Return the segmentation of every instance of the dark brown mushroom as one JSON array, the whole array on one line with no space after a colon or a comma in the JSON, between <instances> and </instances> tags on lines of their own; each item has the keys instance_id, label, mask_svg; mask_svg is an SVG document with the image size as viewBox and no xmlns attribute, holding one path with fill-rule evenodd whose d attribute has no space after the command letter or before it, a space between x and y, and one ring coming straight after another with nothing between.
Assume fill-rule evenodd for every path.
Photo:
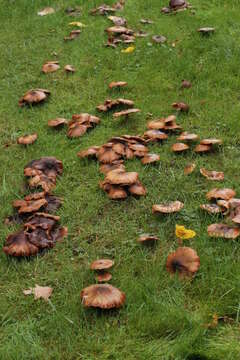
<instances>
[{"instance_id":1,"label":"dark brown mushroom","mask_svg":"<svg viewBox=\"0 0 240 360\"><path fill-rule=\"evenodd\" d=\"M20 231L15 233L8 236L5 242L3 249L3 250L7 256L8 255L16 257L27 257L29 256L36 255L39 251L38 247L33 244L29 242L27 234L22 230Z\"/></svg>"},{"instance_id":2,"label":"dark brown mushroom","mask_svg":"<svg viewBox=\"0 0 240 360\"><path fill-rule=\"evenodd\" d=\"M180 278L189 277L190 277L194 276L199 269L200 265L200 259L195 250L189 247L179 247L176 251L170 254L169 255L167 259L166 266L167 271L171 274L175 274L177 271Z\"/></svg>"}]
</instances>

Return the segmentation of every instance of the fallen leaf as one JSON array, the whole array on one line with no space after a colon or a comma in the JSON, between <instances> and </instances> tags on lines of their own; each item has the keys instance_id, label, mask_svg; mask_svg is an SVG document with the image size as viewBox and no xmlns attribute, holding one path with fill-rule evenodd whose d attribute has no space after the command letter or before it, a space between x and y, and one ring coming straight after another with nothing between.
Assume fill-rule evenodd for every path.
<instances>
[{"instance_id":1,"label":"fallen leaf","mask_svg":"<svg viewBox=\"0 0 240 360\"><path fill-rule=\"evenodd\" d=\"M53 289L50 287L43 287L36 284L35 287L36 288L32 288L25 290L23 290L24 295L28 295L32 294L34 295L34 299L36 300L41 298L45 300L46 301L48 301L49 297L52 295Z\"/></svg>"}]
</instances>

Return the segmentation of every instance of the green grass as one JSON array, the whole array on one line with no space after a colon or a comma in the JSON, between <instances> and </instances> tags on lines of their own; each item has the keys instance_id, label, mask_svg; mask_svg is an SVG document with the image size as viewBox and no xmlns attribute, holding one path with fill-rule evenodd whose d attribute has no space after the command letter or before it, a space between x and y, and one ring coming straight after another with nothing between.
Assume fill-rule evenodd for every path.
<instances>
[{"instance_id":1,"label":"green grass","mask_svg":"<svg viewBox=\"0 0 240 360\"><path fill-rule=\"evenodd\" d=\"M64 197L64 205L59 212L62 223L69 227L69 237L43 256L31 260L15 261L0 253L0 360L13 360L96 360L155 360L240 359L239 325L240 289L239 242L208 238L206 227L217 220L199 211L199 205L204 202L206 192L216 185L200 176L198 171L187 177L183 176L183 166L194 159L198 167L225 171L225 181L217 186L233 187L240 196L239 175L240 157L239 124L240 97L239 56L240 17L238 0L191 0L196 10L195 16L188 11L169 16L162 15L159 9L167 4L168 0L127 0L123 15L134 29L147 29L151 35L161 34L169 38L166 45L149 44L151 37L137 40L135 53L122 54L119 48L115 50L103 47L106 36L103 30L111 24L105 17L88 15L90 9L101 4L100 0L59 1L35 0L1 0L0 63L0 163L0 212L1 224L12 211L12 201L26 194L22 169L30 160L45 156L55 156L63 161L64 173L57 183L55 193ZM210 156L196 156L192 153L176 156L171 153L170 146L175 140L174 135L163 145L150 145L151 151L160 154L161 160L158 166L144 166L137 160L127 162L127 169L138 171L142 182L147 187L148 195L138 200L131 197L122 202L113 202L99 189L98 184L102 178L96 162L79 160L75 153L90 146L104 144L112 135L141 133L146 129L147 113L151 112L155 118L172 114L171 103L180 99L191 105L189 115L178 115L178 122L187 130L196 132L202 137L213 136L223 138L224 146L220 151ZM72 113L88 112L96 113L95 107L109 97L118 97L118 92L110 93L107 84L114 80L126 80L130 85L119 94L133 100L142 112L128 121L115 122L110 115L101 115L101 124L80 139L68 140L64 130L57 132L48 129L47 120L57 117L71 118ZM80 289L94 282L94 276L89 269L89 262L102 257L109 257L115 260L112 284L126 292L127 298L126 306L117 312L104 313L83 309L80 300ZM193 282L180 282L177 277L171 278L165 269L166 257L177 245L174 233L176 222L197 231L197 237L188 243L198 252L201 262L200 270ZM16 102L29 88L48 88L52 92L49 101L38 107L20 109ZM64 14L64 9L71 5L82 5L83 13L79 20L88 25L76 41L66 43L62 40L71 30L68 22L76 20ZM151 206L161 201L177 199L185 202L185 209L177 215L166 217L152 216ZM56 50L61 66L72 63L78 71L68 77L62 70L47 76L41 73L41 66L47 60L52 60ZM54 290L50 304L23 295L22 290L35 284L52 286ZM153 251L138 246L136 239L143 232L158 234L161 240ZM235 320L233 324L221 324L213 331L205 327L214 313L230 316ZM35 145L25 148L16 144L17 136L37 131L39 137ZM201 26L215 26L217 31L212 37L202 37L195 30ZM44 17L37 16L37 11L46 6L55 6L58 10L55 14ZM0 230L2 245L8 234L16 230L16 226L1 225ZM193 87L183 92L179 88L182 79L192 80ZM143 26L139 23L140 18L151 18L155 24ZM178 39L175 49L170 44Z\"/></svg>"}]
</instances>

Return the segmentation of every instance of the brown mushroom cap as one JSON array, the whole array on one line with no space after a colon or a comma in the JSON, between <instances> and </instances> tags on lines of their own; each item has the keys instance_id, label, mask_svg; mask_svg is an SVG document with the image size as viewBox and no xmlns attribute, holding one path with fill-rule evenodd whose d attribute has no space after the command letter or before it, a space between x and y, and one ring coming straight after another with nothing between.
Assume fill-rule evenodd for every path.
<instances>
[{"instance_id":1,"label":"brown mushroom cap","mask_svg":"<svg viewBox=\"0 0 240 360\"><path fill-rule=\"evenodd\" d=\"M152 129L153 130L149 130L144 133L144 137L148 140L146 141L153 141L153 142L167 139L168 137L168 135L161 131L160 130Z\"/></svg>"},{"instance_id":2,"label":"brown mushroom cap","mask_svg":"<svg viewBox=\"0 0 240 360\"><path fill-rule=\"evenodd\" d=\"M127 23L126 19L122 17L114 16L108 16L108 19L112 21L115 24L113 25L120 26L125 26Z\"/></svg>"},{"instance_id":3,"label":"brown mushroom cap","mask_svg":"<svg viewBox=\"0 0 240 360\"><path fill-rule=\"evenodd\" d=\"M225 224L213 224L209 226L208 227L208 232L209 236L214 237L220 237L228 239L233 239L237 238L240 234L240 229L231 227Z\"/></svg>"},{"instance_id":4,"label":"brown mushroom cap","mask_svg":"<svg viewBox=\"0 0 240 360\"><path fill-rule=\"evenodd\" d=\"M8 236L4 245L3 250L7 255L18 257L35 255L37 254L39 250L37 246L36 246L30 242L29 241L27 236L23 230L20 231L15 233Z\"/></svg>"},{"instance_id":5,"label":"brown mushroom cap","mask_svg":"<svg viewBox=\"0 0 240 360\"><path fill-rule=\"evenodd\" d=\"M90 157L96 157L96 155L100 147L98 146L93 146L91 147L86 150L81 151L77 153L77 156L81 158Z\"/></svg>"},{"instance_id":6,"label":"brown mushroom cap","mask_svg":"<svg viewBox=\"0 0 240 360\"><path fill-rule=\"evenodd\" d=\"M167 38L165 36L161 35L154 35L153 37L152 35L152 39L155 43L159 43L162 44L166 42L167 40Z\"/></svg>"},{"instance_id":7,"label":"brown mushroom cap","mask_svg":"<svg viewBox=\"0 0 240 360\"><path fill-rule=\"evenodd\" d=\"M100 260L95 260L95 261L91 263L90 268L92 270L104 270L109 269L114 265L114 261L109 259L98 259Z\"/></svg>"},{"instance_id":8,"label":"brown mushroom cap","mask_svg":"<svg viewBox=\"0 0 240 360\"><path fill-rule=\"evenodd\" d=\"M145 196L147 192L145 187L142 185L140 181L136 181L134 184L130 185L128 189L129 191L132 195L141 196Z\"/></svg>"},{"instance_id":9,"label":"brown mushroom cap","mask_svg":"<svg viewBox=\"0 0 240 360\"><path fill-rule=\"evenodd\" d=\"M214 188L206 194L207 199L211 201L212 200L220 199L225 200L229 200L235 196L236 194L236 192L234 190L227 188L220 189Z\"/></svg>"},{"instance_id":10,"label":"brown mushroom cap","mask_svg":"<svg viewBox=\"0 0 240 360\"><path fill-rule=\"evenodd\" d=\"M215 28L211 27L202 27L204 28L199 28L197 31L203 34L209 34L215 32Z\"/></svg>"},{"instance_id":11,"label":"brown mushroom cap","mask_svg":"<svg viewBox=\"0 0 240 360\"><path fill-rule=\"evenodd\" d=\"M75 138L83 136L91 126L89 125L82 125L82 124L78 122L73 122L75 123L68 124L68 129L67 136L70 138Z\"/></svg>"},{"instance_id":12,"label":"brown mushroom cap","mask_svg":"<svg viewBox=\"0 0 240 360\"><path fill-rule=\"evenodd\" d=\"M110 281L112 279L112 275L111 274L107 272L102 272L104 273L98 273L96 279L99 283L106 282Z\"/></svg>"},{"instance_id":13,"label":"brown mushroom cap","mask_svg":"<svg viewBox=\"0 0 240 360\"><path fill-rule=\"evenodd\" d=\"M140 235L140 236L137 241L140 243L148 245L148 244L152 244L159 240L160 239L156 236L148 234L144 234Z\"/></svg>"},{"instance_id":14,"label":"brown mushroom cap","mask_svg":"<svg viewBox=\"0 0 240 360\"><path fill-rule=\"evenodd\" d=\"M183 102L176 102L172 104L172 107L177 110L180 111L184 112L188 112L190 108L189 105Z\"/></svg>"},{"instance_id":15,"label":"brown mushroom cap","mask_svg":"<svg viewBox=\"0 0 240 360\"><path fill-rule=\"evenodd\" d=\"M53 128L57 128L62 126L66 124L67 124L67 120L64 118L55 118L57 119L49 120L48 122L48 126Z\"/></svg>"},{"instance_id":16,"label":"brown mushroom cap","mask_svg":"<svg viewBox=\"0 0 240 360\"><path fill-rule=\"evenodd\" d=\"M189 149L189 146L183 143L177 143L173 144L171 148L173 152L183 152Z\"/></svg>"},{"instance_id":17,"label":"brown mushroom cap","mask_svg":"<svg viewBox=\"0 0 240 360\"><path fill-rule=\"evenodd\" d=\"M72 73L76 71L74 67L73 66L68 64L68 65L65 66L64 69L66 72Z\"/></svg>"},{"instance_id":18,"label":"brown mushroom cap","mask_svg":"<svg viewBox=\"0 0 240 360\"><path fill-rule=\"evenodd\" d=\"M192 83L190 81L186 80L182 80L181 87L182 89L186 88L187 89L192 87Z\"/></svg>"},{"instance_id":19,"label":"brown mushroom cap","mask_svg":"<svg viewBox=\"0 0 240 360\"><path fill-rule=\"evenodd\" d=\"M147 125L148 129L159 130L163 130L165 127L165 123L164 119L160 119L158 120L150 121Z\"/></svg>"},{"instance_id":20,"label":"brown mushroom cap","mask_svg":"<svg viewBox=\"0 0 240 360\"><path fill-rule=\"evenodd\" d=\"M194 141L198 139L198 135L193 133L186 132L182 132L184 133L181 133L179 137L178 136L177 140L184 141Z\"/></svg>"},{"instance_id":21,"label":"brown mushroom cap","mask_svg":"<svg viewBox=\"0 0 240 360\"><path fill-rule=\"evenodd\" d=\"M222 213L222 209L219 205L215 204L203 204L199 206L201 207L200 208L205 211L206 211L211 214L218 214Z\"/></svg>"},{"instance_id":22,"label":"brown mushroom cap","mask_svg":"<svg viewBox=\"0 0 240 360\"><path fill-rule=\"evenodd\" d=\"M123 160L117 160L112 163L110 164L102 164L100 167L100 172L104 174L106 174L110 171L118 169L124 170L125 172L125 167L123 163Z\"/></svg>"},{"instance_id":23,"label":"brown mushroom cap","mask_svg":"<svg viewBox=\"0 0 240 360\"><path fill-rule=\"evenodd\" d=\"M123 187L114 185L109 185L108 188L108 197L113 200L119 200L127 198L127 193L125 189Z\"/></svg>"},{"instance_id":24,"label":"brown mushroom cap","mask_svg":"<svg viewBox=\"0 0 240 360\"><path fill-rule=\"evenodd\" d=\"M141 160L142 164L146 165L147 164L158 162L160 160L160 156L157 154L146 154Z\"/></svg>"},{"instance_id":25,"label":"brown mushroom cap","mask_svg":"<svg viewBox=\"0 0 240 360\"><path fill-rule=\"evenodd\" d=\"M138 173L136 172L126 172L120 169L115 169L117 170L113 170L107 173L105 180L107 183L115 185L131 185L136 183L138 179Z\"/></svg>"},{"instance_id":26,"label":"brown mushroom cap","mask_svg":"<svg viewBox=\"0 0 240 360\"><path fill-rule=\"evenodd\" d=\"M197 153L207 153L211 151L212 150L212 146L211 145L207 145L199 144L195 147L194 151Z\"/></svg>"},{"instance_id":27,"label":"brown mushroom cap","mask_svg":"<svg viewBox=\"0 0 240 360\"><path fill-rule=\"evenodd\" d=\"M216 181L223 181L224 179L224 173L222 172L213 171L209 171L204 168L200 168L200 173L209 180Z\"/></svg>"},{"instance_id":28,"label":"brown mushroom cap","mask_svg":"<svg viewBox=\"0 0 240 360\"><path fill-rule=\"evenodd\" d=\"M128 85L128 83L123 81L119 81L117 82L112 82L109 84L109 88L111 89L115 88L119 88L124 87Z\"/></svg>"},{"instance_id":29,"label":"brown mushroom cap","mask_svg":"<svg viewBox=\"0 0 240 360\"><path fill-rule=\"evenodd\" d=\"M59 68L60 70L59 62L57 61L48 61L50 62L46 62L42 67L42 72L46 74L47 73L51 73L57 71Z\"/></svg>"},{"instance_id":30,"label":"brown mushroom cap","mask_svg":"<svg viewBox=\"0 0 240 360\"><path fill-rule=\"evenodd\" d=\"M114 27L110 27L106 29L106 33L107 32L111 34L116 34L118 35L123 34L132 35L134 33L133 30L127 28L123 26L112 26Z\"/></svg>"},{"instance_id":31,"label":"brown mushroom cap","mask_svg":"<svg viewBox=\"0 0 240 360\"><path fill-rule=\"evenodd\" d=\"M43 102L50 94L49 90L43 89L35 89L33 90L29 90L19 101L19 106L21 107L27 104L32 105Z\"/></svg>"},{"instance_id":32,"label":"brown mushroom cap","mask_svg":"<svg viewBox=\"0 0 240 360\"><path fill-rule=\"evenodd\" d=\"M184 206L184 204L182 202L178 201L173 201L175 202L165 203L157 204L153 205L152 210L153 213L161 213L165 214L179 212Z\"/></svg>"},{"instance_id":33,"label":"brown mushroom cap","mask_svg":"<svg viewBox=\"0 0 240 360\"><path fill-rule=\"evenodd\" d=\"M103 309L119 308L124 304L125 300L126 297L124 293L118 289L108 284L95 284L97 285L92 285L82 290L81 293L82 304L86 307L95 307Z\"/></svg>"},{"instance_id":34,"label":"brown mushroom cap","mask_svg":"<svg viewBox=\"0 0 240 360\"><path fill-rule=\"evenodd\" d=\"M200 259L195 250L189 247L179 247L176 251L170 254L169 255L167 259L166 266L167 271L172 274L176 273L177 270L178 272L180 277L191 277L195 275L195 274L198 270L200 266Z\"/></svg>"},{"instance_id":35,"label":"brown mushroom cap","mask_svg":"<svg viewBox=\"0 0 240 360\"><path fill-rule=\"evenodd\" d=\"M169 5L169 7L175 9L175 8L179 8L183 7L187 5L185 0L170 0Z\"/></svg>"},{"instance_id":36,"label":"brown mushroom cap","mask_svg":"<svg viewBox=\"0 0 240 360\"><path fill-rule=\"evenodd\" d=\"M125 117L129 116L130 115L135 113L139 113L140 111L140 109L134 108L135 109L131 109L123 110L124 111L114 113L113 116L114 118Z\"/></svg>"},{"instance_id":37,"label":"brown mushroom cap","mask_svg":"<svg viewBox=\"0 0 240 360\"><path fill-rule=\"evenodd\" d=\"M17 143L19 144L28 145L32 144L36 141L38 137L37 133L33 133L35 134L31 134L20 137L17 139Z\"/></svg>"},{"instance_id":38,"label":"brown mushroom cap","mask_svg":"<svg viewBox=\"0 0 240 360\"><path fill-rule=\"evenodd\" d=\"M19 208L18 210L19 214L27 213L31 213L37 211L43 207L48 203L46 199L45 198L41 198L39 199L27 201L25 200L17 200L13 202L13 207L18 208Z\"/></svg>"},{"instance_id":39,"label":"brown mushroom cap","mask_svg":"<svg viewBox=\"0 0 240 360\"><path fill-rule=\"evenodd\" d=\"M201 140L200 145L218 145L222 144L222 140L220 139L212 138L208 138L210 139L205 139Z\"/></svg>"},{"instance_id":40,"label":"brown mushroom cap","mask_svg":"<svg viewBox=\"0 0 240 360\"><path fill-rule=\"evenodd\" d=\"M106 99L102 105L97 106L97 110L102 112L106 112L112 109L113 108L120 106L127 106L129 107L134 106L134 102L131 100L120 98L116 99L113 100L111 99Z\"/></svg>"}]
</instances>

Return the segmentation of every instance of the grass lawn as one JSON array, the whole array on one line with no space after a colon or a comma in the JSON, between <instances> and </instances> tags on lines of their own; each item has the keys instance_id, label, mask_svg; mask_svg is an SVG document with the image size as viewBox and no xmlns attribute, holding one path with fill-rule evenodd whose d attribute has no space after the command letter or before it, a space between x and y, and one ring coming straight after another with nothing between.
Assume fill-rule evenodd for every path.
<instances>
[{"instance_id":1,"label":"grass lawn","mask_svg":"<svg viewBox=\"0 0 240 360\"><path fill-rule=\"evenodd\" d=\"M1 242L19 227L3 225L4 219L13 212L12 201L23 197L26 193L23 169L28 162L43 156L54 156L63 161L64 173L58 180L54 193L64 198L64 206L58 211L63 225L68 226L70 236L43 256L28 260L8 259L4 253L0 252L0 360L7 360L127 360L195 360L199 359L230 360L240 359L240 249L238 241L209 238L206 226L219 220L201 211L199 205L206 202L205 193L214 187L232 187L240 195L239 177L240 157L239 123L240 97L239 55L240 17L238 0L191 0L196 12L185 11L171 16L161 14L161 7L168 5L168 0L127 0L124 10L118 14L126 17L130 28L147 30L151 36L136 41L136 50L130 54L121 54L121 46L116 49L103 47L106 37L104 30L112 24L106 17L89 15L89 9L101 4L102 0L34 0L1 0L0 71L0 194ZM139 199L132 197L120 202L111 201L97 185L102 178L97 161L79 160L76 153L93 145L101 145L114 135L129 134L141 134L145 131L149 112L155 118L174 114L170 104L182 100L190 105L190 113L178 115L177 121L186 130L197 133L201 137L219 137L225 142L221 150L211 155L197 156L191 151L185 155L175 155L169 150L177 136L172 136L163 144L150 145L150 150L160 155L161 160L157 166L144 166L137 159L126 162L127 169L137 171L148 192L147 196ZM97 115L96 106L109 97L119 96L133 99L142 112L126 121L115 121L110 114L100 114L102 123L79 139L68 140L65 130L53 131L47 127L47 120L59 117L71 118L72 114L86 112ZM112 283L127 294L126 305L120 311L105 313L84 309L81 304L80 290L94 282L94 275L89 269L90 261L107 256L115 260ZM180 281L177 276L170 277L165 268L166 256L178 246L175 236L175 224L180 224L196 231L198 236L184 244L194 248L200 257L201 267L193 281ZM45 104L31 108L18 108L18 99L30 88L45 88L51 90L51 96ZM165 217L153 215L151 209L153 204L170 200L179 200L185 202L185 208L178 214ZM51 302L35 301L32 296L25 297L21 291L36 284L54 287ZM143 232L156 234L161 238L155 249L151 250L139 246L135 239ZM199 167L225 172L225 182L215 183L207 180L199 174ZM67 24L77 20L87 25L80 37L70 43L62 40L73 29ZM41 73L42 64L47 60L55 60L53 52L57 52L61 67L58 72L47 75ZM26 148L16 144L16 139L22 134L37 132L39 137L35 144ZM220 323L215 329L208 329L205 325L210 322L214 314L234 318L233 323ZM64 11L66 6L82 5L82 17L76 18L68 17ZM120 91L110 91L107 84L114 80L125 80L130 85ZM202 26L213 26L217 29L213 36L203 37L195 30ZM198 170L186 178L183 172L184 165L192 161L196 163ZM37 16L37 12L46 6L52 6L59 10L54 14L43 17ZM153 44L150 37L157 34L166 36L168 40L165 45ZM67 64L73 64L77 70L73 75L65 75L62 68ZM191 80L192 89L180 90L181 79ZM144 25L138 21L142 18L153 19L154 25ZM113 0L106 0L106 4L114 4Z\"/></svg>"}]
</instances>

